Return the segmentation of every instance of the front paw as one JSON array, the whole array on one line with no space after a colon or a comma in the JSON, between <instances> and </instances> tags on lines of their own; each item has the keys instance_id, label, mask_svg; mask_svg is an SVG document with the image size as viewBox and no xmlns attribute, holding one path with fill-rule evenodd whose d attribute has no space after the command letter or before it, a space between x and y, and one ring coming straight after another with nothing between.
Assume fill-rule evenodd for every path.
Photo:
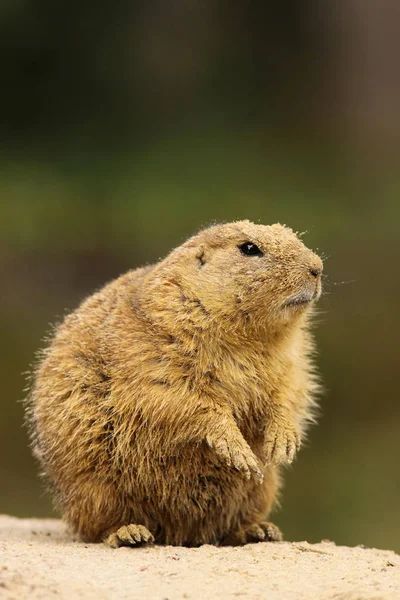
<instances>
[{"instance_id":1,"label":"front paw","mask_svg":"<svg viewBox=\"0 0 400 600\"><path fill-rule=\"evenodd\" d=\"M296 453L300 447L300 435L292 425L273 424L268 426L265 434L264 447L264 461L266 465L271 464L275 465L283 463L292 463Z\"/></svg>"},{"instance_id":2,"label":"front paw","mask_svg":"<svg viewBox=\"0 0 400 600\"><path fill-rule=\"evenodd\" d=\"M245 440L224 438L214 439L207 437L207 442L209 446L213 448L217 455L224 461L226 465L231 466L240 471L243 472L248 480L253 472L262 483L263 476L256 457Z\"/></svg>"}]
</instances>

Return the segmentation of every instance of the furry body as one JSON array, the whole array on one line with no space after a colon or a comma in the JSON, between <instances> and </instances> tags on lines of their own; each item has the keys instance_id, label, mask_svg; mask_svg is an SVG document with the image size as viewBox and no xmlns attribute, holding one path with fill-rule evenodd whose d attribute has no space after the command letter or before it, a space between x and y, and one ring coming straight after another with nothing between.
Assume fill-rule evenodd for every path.
<instances>
[{"instance_id":1,"label":"furry body","mask_svg":"<svg viewBox=\"0 0 400 600\"><path fill-rule=\"evenodd\" d=\"M255 225L246 221L212 227L199 233L154 266L130 271L90 297L58 327L37 368L27 408L35 453L55 490L56 501L67 523L86 541L108 540L114 546L146 541L180 545L239 543L280 537L265 520L276 499L279 488L279 465L292 460L312 414L316 386L311 367L312 340L307 326L310 302L296 302L305 293L319 297L322 263L287 227ZM261 256L244 256L238 246L249 240L263 250Z\"/></svg>"}]
</instances>

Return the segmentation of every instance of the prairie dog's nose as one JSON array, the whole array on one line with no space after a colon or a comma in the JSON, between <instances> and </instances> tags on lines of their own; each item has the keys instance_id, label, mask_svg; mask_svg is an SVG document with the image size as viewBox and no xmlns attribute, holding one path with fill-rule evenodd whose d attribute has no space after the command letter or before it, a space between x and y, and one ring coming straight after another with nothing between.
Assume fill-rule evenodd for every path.
<instances>
[{"instance_id":1,"label":"prairie dog's nose","mask_svg":"<svg viewBox=\"0 0 400 600\"><path fill-rule=\"evenodd\" d=\"M309 271L312 276L316 278L320 277L322 273L323 269L323 264L321 260L318 256L315 255L315 257L309 267Z\"/></svg>"},{"instance_id":2,"label":"prairie dog's nose","mask_svg":"<svg viewBox=\"0 0 400 600\"><path fill-rule=\"evenodd\" d=\"M316 278L320 276L322 273L322 268L316 267L312 267L309 269L312 276Z\"/></svg>"}]
</instances>

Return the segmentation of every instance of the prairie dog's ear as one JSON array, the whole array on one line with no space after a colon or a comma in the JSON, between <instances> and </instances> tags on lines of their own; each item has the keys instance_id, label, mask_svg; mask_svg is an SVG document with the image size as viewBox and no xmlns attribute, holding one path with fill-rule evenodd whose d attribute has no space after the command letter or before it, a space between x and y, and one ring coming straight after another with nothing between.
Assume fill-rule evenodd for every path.
<instances>
[{"instance_id":1,"label":"prairie dog's ear","mask_svg":"<svg viewBox=\"0 0 400 600\"><path fill-rule=\"evenodd\" d=\"M199 266L201 267L205 264L206 260L205 255L205 250L203 246L199 246L196 252L196 255L195 255L199 262Z\"/></svg>"}]
</instances>

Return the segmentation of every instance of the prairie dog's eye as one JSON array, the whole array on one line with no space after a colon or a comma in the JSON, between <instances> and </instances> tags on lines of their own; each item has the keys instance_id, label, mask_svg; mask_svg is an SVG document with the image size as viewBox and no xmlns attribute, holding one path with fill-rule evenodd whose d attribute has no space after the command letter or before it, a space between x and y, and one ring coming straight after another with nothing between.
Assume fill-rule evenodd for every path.
<instances>
[{"instance_id":1,"label":"prairie dog's eye","mask_svg":"<svg viewBox=\"0 0 400 600\"><path fill-rule=\"evenodd\" d=\"M250 242L246 242L242 244L238 246L238 247L243 255L250 256L256 256L261 257L264 255L263 253L256 244Z\"/></svg>"}]
</instances>

